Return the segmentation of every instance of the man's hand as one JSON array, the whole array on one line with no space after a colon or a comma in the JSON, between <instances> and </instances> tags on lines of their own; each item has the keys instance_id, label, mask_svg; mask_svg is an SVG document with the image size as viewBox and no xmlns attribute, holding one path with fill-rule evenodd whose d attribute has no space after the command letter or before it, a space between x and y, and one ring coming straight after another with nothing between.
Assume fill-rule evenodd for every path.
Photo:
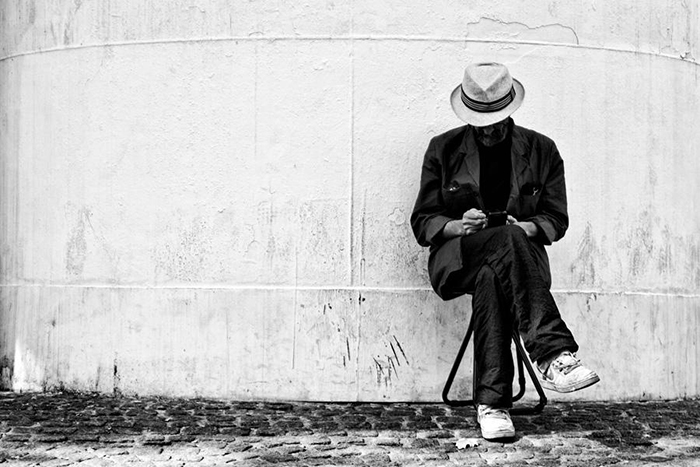
<instances>
[{"instance_id":1,"label":"man's hand","mask_svg":"<svg viewBox=\"0 0 700 467\"><path fill-rule=\"evenodd\" d=\"M473 208L464 213L462 219L449 221L443 228L443 236L448 239L460 236L471 235L485 228L487 221L487 215L480 210ZM508 215L506 225L515 225L524 230L529 238L535 237L538 233L538 227L532 221L526 221L520 222L512 216Z\"/></svg>"},{"instance_id":2,"label":"man's hand","mask_svg":"<svg viewBox=\"0 0 700 467\"><path fill-rule=\"evenodd\" d=\"M523 229L526 233L529 238L535 237L538 232L538 227L534 223L530 221L526 221L520 222L514 219L513 220L512 224L513 224ZM509 218L509 224L511 223Z\"/></svg>"},{"instance_id":3,"label":"man's hand","mask_svg":"<svg viewBox=\"0 0 700 467\"><path fill-rule=\"evenodd\" d=\"M448 222L443 229L443 235L446 239L473 234L483 229L486 223L486 216L482 211L473 208L463 214L463 218L460 220L453 220Z\"/></svg>"},{"instance_id":4,"label":"man's hand","mask_svg":"<svg viewBox=\"0 0 700 467\"><path fill-rule=\"evenodd\" d=\"M462 224L464 231L464 235L470 235L475 233L481 230L485 227L487 215L478 209L472 208L463 214L462 220Z\"/></svg>"}]
</instances>

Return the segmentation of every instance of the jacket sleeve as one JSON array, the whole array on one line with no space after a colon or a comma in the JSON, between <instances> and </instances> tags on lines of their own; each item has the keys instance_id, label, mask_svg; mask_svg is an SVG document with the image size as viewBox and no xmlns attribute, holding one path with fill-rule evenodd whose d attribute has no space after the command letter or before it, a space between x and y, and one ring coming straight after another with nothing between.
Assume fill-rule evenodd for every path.
<instances>
[{"instance_id":1,"label":"jacket sleeve","mask_svg":"<svg viewBox=\"0 0 700 467\"><path fill-rule=\"evenodd\" d=\"M419 244L423 246L438 246L444 243L441 233L446 223L453 219L446 215L446 211L441 192L442 182L442 168L438 158L435 143L432 139L425 154L422 167L419 191L411 217L411 225L415 236Z\"/></svg>"},{"instance_id":2,"label":"jacket sleeve","mask_svg":"<svg viewBox=\"0 0 700 467\"><path fill-rule=\"evenodd\" d=\"M569 225L564 168L563 161L554 143L552 141L549 156L550 161L549 168L537 207L536 215L528 220L536 224L539 230L538 240L548 246L563 237Z\"/></svg>"}]
</instances>

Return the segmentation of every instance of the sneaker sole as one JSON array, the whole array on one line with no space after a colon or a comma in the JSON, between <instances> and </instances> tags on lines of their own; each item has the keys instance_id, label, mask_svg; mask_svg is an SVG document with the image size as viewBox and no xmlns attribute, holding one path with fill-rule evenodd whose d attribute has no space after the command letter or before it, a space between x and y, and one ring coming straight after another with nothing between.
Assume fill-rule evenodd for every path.
<instances>
[{"instance_id":1,"label":"sneaker sole","mask_svg":"<svg viewBox=\"0 0 700 467\"><path fill-rule=\"evenodd\" d=\"M590 377L575 384L570 386L557 386L549 381L541 379L540 380L542 387L546 389L561 393L568 393L577 391L588 387L599 382L600 378L595 374Z\"/></svg>"},{"instance_id":2,"label":"sneaker sole","mask_svg":"<svg viewBox=\"0 0 700 467\"><path fill-rule=\"evenodd\" d=\"M482 430L481 434L484 439L489 440L506 439L515 437L515 431L507 430L502 430L494 432L485 432Z\"/></svg>"},{"instance_id":3,"label":"sneaker sole","mask_svg":"<svg viewBox=\"0 0 700 467\"><path fill-rule=\"evenodd\" d=\"M484 431L481 425L480 420L476 420L479 424L481 431L482 437L487 440L514 438L515 436L515 429L505 429L493 431L492 432Z\"/></svg>"}]
</instances>

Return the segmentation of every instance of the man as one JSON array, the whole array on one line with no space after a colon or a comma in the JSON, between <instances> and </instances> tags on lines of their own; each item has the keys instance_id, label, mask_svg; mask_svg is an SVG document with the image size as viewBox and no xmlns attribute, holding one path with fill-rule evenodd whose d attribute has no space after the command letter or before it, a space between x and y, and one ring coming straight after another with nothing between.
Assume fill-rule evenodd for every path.
<instances>
[{"instance_id":1,"label":"man","mask_svg":"<svg viewBox=\"0 0 700 467\"><path fill-rule=\"evenodd\" d=\"M462 84L451 93L451 104L456 115L468 124L435 137L430 142L423 163L420 188L411 218L412 227L419 245L430 247L429 274L434 291L445 301L471 293L473 314L477 418L484 439L511 438L516 435L508 411L512 404L513 359L510 350L513 325L520 332L526 349L540 371L542 387L559 392L571 392L594 384L600 380L594 372L584 367L575 356L578 345L561 317L550 292L551 278L545 246L562 238L568 226L567 205L563 162L553 141L537 132L515 125L510 116L523 103L524 89L503 64L478 63L466 67Z\"/></svg>"}]
</instances>

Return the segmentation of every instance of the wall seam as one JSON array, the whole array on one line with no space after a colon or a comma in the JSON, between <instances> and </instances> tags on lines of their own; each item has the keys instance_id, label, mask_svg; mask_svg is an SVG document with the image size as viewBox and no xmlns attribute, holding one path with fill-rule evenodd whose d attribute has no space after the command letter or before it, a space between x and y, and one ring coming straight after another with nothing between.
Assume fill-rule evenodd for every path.
<instances>
[{"instance_id":1,"label":"wall seam","mask_svg":"<svg viewBox=\"0 0 700 467\"><path fill-rule=\"evenodd\" d=\"M355 281L353 263L355 250L354 243L355 239L354 234L354 225L355 205L354 201L355 189L354 185L355 179L354 175L355 165L355 98L355 39L350 39L350 45L351 101L351 153L350 176L351 207L350 212L350 227L349 231L350 239L350 248L351 252L350 259L350 270L351 285L355 285ZM362 323L361 292L358 292L358 305L354 309L357 314L355 319L356 323L355 364L355 400L359 402L361 393L360 374L360 355L362 343L361 338ZM354 24L355 17L354 13L355 1L351 0L350 5L350 34L351 38L355 37ZM364 280L360 274L360 285L364 285ZM362 256L365 251L361 251ZM364 224L364 217L362 220Z\"/></svg>"},{"instance_id":2,"label":"wall seam","mask_svg":"<svg viewBox=\"0 0 700 467\"><path fill-rule=\"evenodd\" d=\"M349 160L349 197L348 202L349 206L348 221L348 255L349 281L351 285L355 285L354 268L354 240L353 221L355 205L354 204L354 173L355 153L354 136L355 138L354 117L355 110L354 103L355 94L354 89L354 42L350 41L349 58L350 73L349 80L350 114L349 129L350 137Z\"/></svg>"},{"instance_id":3,"label":"wall seam","mask_svg":"<svg viewBox=\"0 0 700 467\"><path fill-rule=\"evenodd\" d=\"M2 283L0 288L41 288L54 289L58 288L71 289L100 289L123 290L247 290L270 291L326 291L343 290L355 292L419 292L424 291L429 293L433 290L429 287L384 287L331 285L327 286L286 286L264 285L251 286L243 285L212 285L164 286L132 285L97 284L32 284ZM668 292L656 292L640 290L634 291L606 290L566 289L551 289L552 294L572 294L606 296L616 295L623 296L651 296L689 298L700 298L700 294L694 293Z\"/></svg>"},{"instance_id":4,"label":"wall seam","mask_svg":"<svg viewBox=\"0 0 700 467\"><path fill-rule=\"evenodd\" d=\"M568 43L562 43L539 41L499 40L491 39L471 39L456 37L412 36L391 35L381 36L368 35L350 36L274 36L262 37L236 36L217 38L166 39L136 41L122 41L49 48L15 53L0 57L0 62L16 58L47 53L105 47L115 47L185 43L211 42L264 41L272 42L279 41L349 41L353 43L357 41L387 41L420 42L467 43L480 43L542 46L604 51L642 55L671 59L692 64L698 66L700 62L686 58L678 54L678 56L653 52L649 51Z\"/></svg>"}]
</instances>

